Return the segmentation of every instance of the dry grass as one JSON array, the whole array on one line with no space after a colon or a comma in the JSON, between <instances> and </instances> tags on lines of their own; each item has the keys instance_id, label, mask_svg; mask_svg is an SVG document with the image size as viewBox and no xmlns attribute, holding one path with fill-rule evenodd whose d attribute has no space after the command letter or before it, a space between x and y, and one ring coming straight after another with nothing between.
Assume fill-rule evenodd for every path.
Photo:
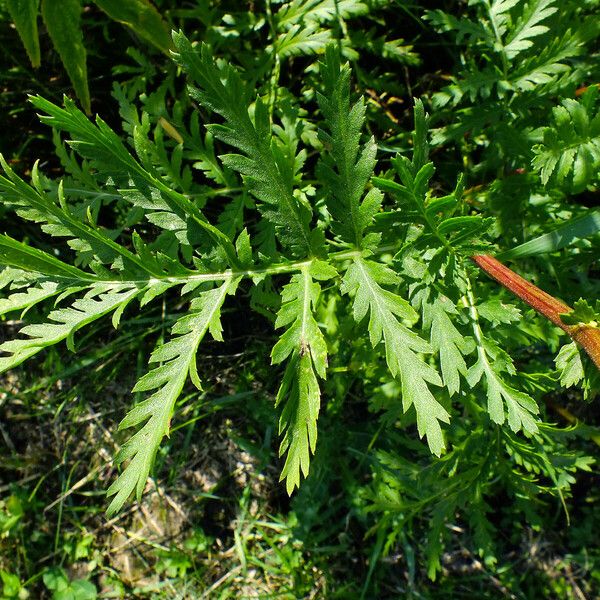
<instances>
[{"instance_id":1,"label":"dry grass","mask_svg":"<svg viewBox=\"0 0 600 600\"><path fill-rule=\"evenodd\" d=\"M70 578L93 578L100 592L109 595L117 580L136 597L193 598L200 597L293 598L296 574L287 569L279 555L290 543L302 563L302 549L283 520L272 516L281 491L275 466L261 467L259 459L233 440L243 439L233 411L216 412L197 424L177 430L169 442L171 448L166 458L160 457L159 479L149 481L144 496L113 519L107 519L103 512L108 502L103 494L115 475L111 460L119 448L114 433L119 418L131 401L129 381L109 382L100 394L72 380L58 380L31 388L26 372L5 375L0 381L0 429L4 456L10 456L0 469L0 488L5 499L18 488L31 498L31 512L26 511L21 524L22 532L41 531L45 543L32 545L36 560L20 564L34 576L52 565L65 565ZM0 567L15 572L15 546L24 541L8 537L0 542ZM307 567L314 588L306 597L322 597L327 578L315 567ZM200 397L189 399L177 422L191 417ZM169 572L169 558L174 556L189 563L182 572ZM206 532L207 547L199 550L190 543L199 532ZM90 548L79 557L72 546L91 537ZM45 594L38 578L35 594Z\"/></svg>"}]
</instances>

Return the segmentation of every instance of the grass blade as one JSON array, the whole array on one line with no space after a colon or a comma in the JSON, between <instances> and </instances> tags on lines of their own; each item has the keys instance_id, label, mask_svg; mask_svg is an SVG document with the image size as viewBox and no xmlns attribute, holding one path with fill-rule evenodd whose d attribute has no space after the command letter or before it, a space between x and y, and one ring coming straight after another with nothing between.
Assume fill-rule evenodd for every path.
<instances>
[{"instance_id":1,"label":"grass blade","mask_svg":"<svg viewBox=\"0 0 600 600\"><path fill-rule=\"evenodd\" d=\"M508 260L552 252L564 248L576 240L590 237L600 232L600 211L596 210L585 215L568 221L556 229L501 253L495 256L500 260Z\"/></svg>"}]
</instances>

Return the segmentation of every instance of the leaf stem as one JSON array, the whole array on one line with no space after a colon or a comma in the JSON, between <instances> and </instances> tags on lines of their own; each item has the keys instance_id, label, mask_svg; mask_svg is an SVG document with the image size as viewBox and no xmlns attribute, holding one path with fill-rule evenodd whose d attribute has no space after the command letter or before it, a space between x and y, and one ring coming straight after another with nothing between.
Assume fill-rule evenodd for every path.
<instances>
[{"instance_id":1,"label":"leaf stem","mask_svg":"<svg viewBox=\"0 0 600 600\"><path fill-rule=\"evenodd\" d=\"M600 329L584 324L579 324L574 326L566 325L559 315L573 311L571 307L542 290L517 274L490 255L475 255L471 259L491 277L525 302L535 310L563 330L586 351L596 365L600 370Z\"/></svg>"}]
</instances>

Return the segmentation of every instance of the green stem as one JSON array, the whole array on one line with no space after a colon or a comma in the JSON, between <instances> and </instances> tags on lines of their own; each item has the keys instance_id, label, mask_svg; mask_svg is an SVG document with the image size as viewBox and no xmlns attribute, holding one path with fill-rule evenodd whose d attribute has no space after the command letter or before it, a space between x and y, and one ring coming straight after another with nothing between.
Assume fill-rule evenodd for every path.
<instances>
[{"instance_id":1,"label":"green stem","mask_svg":"<svg viewBox=\"0 0 600 600\"><path fill-rule=\"evenodd\" d=\"M275 104L277 100L277 96L281 67L281 63L277 47L277 33L271 7L271 0L266 0L266 7L267 19L271 33L273 53L273 66L269 84L269 93L268 108L269 118L272 120L273 113Z\"/></svg>"},{"instance_id":2,"label":"green stem","mask_svg":"<svg viewBox=\"0 0 600 600\"><path fill-rule=\"evenodd\" d=\"M466 285L466 291L462 299L463 304L467 307L473 333L473 337L476 345L478 359L482 361L487 376L491 375L493 371L489 362L486 350L484 344L484 335L480 323L479 315L477 310L475 298L471 281L465 269L463 275ZM479 407L474 402L473 407ZM473 415L477 415L476 411Z\"/></svg>"},{"instance_id":3,"label":"green stem","mask_svg":"<svg viewBox=\"0 0 600 600\"><path fill-rule=\"evenodd\" d=\"M494 19L490 3L487 0L486 5L487 9L496 42L496 49L500 54L502 63L502 67L504 79L507 79L508 75L508 70L509 66L504 44L499 32L495 19Z\"/></svg>"}]
</instances>

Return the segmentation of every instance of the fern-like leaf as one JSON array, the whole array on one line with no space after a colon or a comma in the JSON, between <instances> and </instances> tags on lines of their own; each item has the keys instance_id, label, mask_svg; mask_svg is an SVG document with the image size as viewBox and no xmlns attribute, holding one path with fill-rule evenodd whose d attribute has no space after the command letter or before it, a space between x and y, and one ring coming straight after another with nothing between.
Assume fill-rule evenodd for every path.
<instances>
[{"instance_id":1,"label":"fern-like leaf","mask_svg":"<svg viewBox=\"0 0 600 600\"><path fill-rule=\"evenodd\" d=\"M200 383L196 368L196 353L199 345L208 331L215 340L222 340L222 330L220 320L220 311L227 294L233 292L236 283L229 277L219 287L203 292L192 301L189 313L177 321L172 329L173 338L156 349L150 357L150 363L161 363L142 377L135 385L133 392L142 392L156 390L151 396L133 408L121 422L120 429L144 425L122 446L115 459L117 465L129 461L126 467L110 487L107 494L114 497L107 511L109 515L115 514L134 491L140 499L162 438L168 434L173 408L189 375L193 383L200 389Z\"/></svg>"},{"instance_id":2,"label":"fern-like leaf","mask_svg":"<svg viewBox=\"0 0 600 600\"><path fill-rule=\"evenodd\" d=\"M44 301L57 295L62 291L56 282L48 281L41 281L39 287L35 286L29 287L24 291L17 291L9 295L5 298L0 298L0 316L18 310L23 311L28 309L39 303Z\"/></svg>"},{"instance_id":3,"label":"fern-like leaf","mask_svg":"<svg viewBox=\"0 0 600 600\"><path fill-rule=\"evenodd\" d=\"M410 304L392 292L382 287L382 285L397 285L399 281L398 275L386 266L357 257L348 269L343 279L342 292L354 294L353 308L355 320L359 323L369 312L369 322L368 327L371 344L375 348L383 338L385 346L386 361L392 375L400 377L402 389L402 404L405 412L413 405L416 411L418 432L422 436L426 436L431 451L439 457L444 447L444 443L440 422L449 423L449 413L436 401L427 384L442 386L442 381L438 373L419 356L420 353L429 353L433 350L429 344L406 326L402 321L415 322L418 317Z\"/></svg>"},{"instance_id":4,"label":"fern-like leaf","mask_svg":"<svg viewBox=\"0 0 600 600\"><path fill-rule=\"evenodd\" d=\"M440 367L444 384L448 390L450 397L460 391L461 375L466 377L467 367L463 355L467 354L470 348L465 338L454 325L449 315L456 315L457 311L454 305L448 298L439 297L430 305L429 323L424 323L425 327L430 323L431 342L433 349L439 353Z\"/></svg>"},{"instance_id":5,"label":"fern-like leaf","mask_svg":"<svg viewBox=\"0 0 600 600\"><path fill-rule=\"evenodd\" d=\"M274 45L275 51L278 56L283 59L291 56L315 54L323 50L331 38L329 31L319 31L313 26L303 27L299 24L297 24L278 36Z\"/></svg>"},{"instance_id":6,"label":"fern-like leaf","mask_svg":"<svg viewBox=\"0 0 600 600\"><path fill-rule=\"evenodd\" d=\"M70 238L70 246L81 252L89 252L101 264L110 264L119 270L124 269L132 273L154 275L160 272L153 261L145 262L123 246L113 241L105 232L82 221L70 211L65 199L62 184L58 189L58 202L42 189L37 166L35 165L32 174L33 185L29 185L14 172L0 154L0 162L7 176L0 176L0 201L15 208L19 216L41 224L42 231L54 236ZM19 253L22 257L27 253L31 257L33 253L21 248ZM6 248L6 237L1 245ZM63 265L63 271L67 269L67 265Z\"/></svg>"},{"instance_id":7,"label":"fern-like leaf","mask_svg":"<svg viewBox=\"0 0 600 600\"><path fill-rule=\"evenodd\" d=\"M86 158L103 173L112 175L125 184L131 179L135 182L136 192L130 195L122 194L125 199L136 203L149 211L166 211L188 224L206 232L216 244L222 248L231 264L236 264L236 256L231 240L207 220L199 208L183 194L175 190L147 165L143 165L134 158L118 135L98 116L95 125L66 97L63 109L40 97L31 97L31 103L45 114L40 115L41 120L59 131L64 131L70 135L69 143L82 157ZM134 138L139 137L141 132L134 130Z\"/></svg>"},{"instance_id":8,"label":"fern-like leaf","mask_svg":"<svg viewBox=\"0 0 600 600\"><path fill-rule=\"evenodd\" d=\"M70 307L53 310L48 316L48 322L39 324L27 325L20 330L20 334L28 337L7 341L0 345L0 351L9 355L0 357L0 373L13 368L36 354L45 348L65 340L70 349L74 350L74 334L83 327L114 311L122 311L141 291L135 286L129 286L125 287L118 284L102 284L93 286L84 297L76 300Z\"/></svg>"},{"instance_id":9,"label":"fern-like leaf","mask_svg":"<svg viewBox=\"0 0 600 600\"><path fill-rule=\"evenodd\" d=\"M598 90L594 87L589 90L580 101L572 99L566 99L558 106L553 109L553 124L543 129L543 142L533 148L535 155L532 161L533 168L539 172L543 184L546 185L551 179L560 185L572 176L573 188L581 189L590 182L598 180L598 171L600 167L600 111L597 107Z\"/></svg>"},{"instance_id":10,"label":"fern-like leaf","mask_svg":"<svg viewBox=\"0 0 600 600\"><path fill-rule=\"evenodd\" d=\"M555 4L555 0L532 0L526 6L520 18L508 36L504 48L507 58L512 59L520 53L533 45L532 38L536 37L545 33L549 30L549 26L540 24L558 10Z\"/></svg>"},{"instance_id":11,"label":"fern-like leaf","mask_svg":"<svg viewBox=\"0 0 600 600\"><path fill-rule=\"evenodd\" d=\"M515 389L509 385L484 353L480 352L477 362L470 368L467 374L467 380L472 387L476 385L483 376L485 381L487 397L487 410L492 421L500 425L508 419L508 424L513 431L523 430L529 433L535 433L538 429L535 417L539 411L537 404L528 394Z\"/></svg>"},{"instance_id":12,"label":"fern-like leaf","mask_svg":"<svg viewBox=\"0 0 600 600\"><path fill-rule=\"evenodd\" d=\"M72 265L67 264L54 256L45 252L13 239L9 236L0 234L0 264L16 268L31 273L41 274L65 282L83 282L90 283L94 281L96 277Z\"/></svg>"},{"instance_id":13,"label":"fern-like leaf","mask_svg":"<svg viewBox=\"0 0 600 600\"><path fill-rule=\"evenodd\" d=\"M290 358L277 396L276 405L284 404L279 424L279 431L283 436L279 452L281 456L288 453L280 480L286 479L286 487L289 494L300 484L300 472L306 477L309 472L310 456L315 450L317 438L317 420L320 407L320 390L317 376L325 379L327 363L327 345L313 314L322 288L313 279L328 279L336 275L335 269L325 263L315 262L310 266L304 266L299 274L294 275L282 291L282 305L278 313L275 326L288 328L272 349L272 363L278 364Z\"/></svg>"},{"instance_id":14,"label":"fern-like leaf","mask_svg":"<svg viewBox=\"0 0 600 600\"><path fill-rule=\"evenodd\" d=\"M354 16L358 16L366 13L370 10L367 4L356 0L294 0L285 4L280 8L275 17L279 29L289 29L298 23L313 24L323 24L338 18L346 19Z\"/></svg>"},{"instance_id":15,"label":"fern-like leaf","mask_svg":"<svg viewBox=\"0 0 600 600\"><path fill-rule=\"evenodd\" d=\"M267 109L260 100L256 101L253 123L248 112L249 92L236 71L228 65L220 67L215 63L208 46L204 45L197 51L182 33L175 33L174 39L177 50L176 60L184 67L193 83L199 87L189 86L190 95L208 109L222 116L225 120L225 125L210 125L209 129L215 137L240 150L244 155L230 154L221 157L225 165L242 174L250 191L260 202L259 208L264 216L274 225L281 243L297 256L305 256L310 253L313 243L309 231L311 212L309 207L293 194L294 178L290 176L286 158L276 151L271 142L271 125Z\"/></svg>"},{"instance_id":16,"label":"fern-like leaf","mask_svg":"<svg viewBox=\"0 0 600 600\"><path fill-rule=\"evenodd\" d=\"M350 70L348 64L341 65L338 50L332 45L326 49L326 60L320 65L325 90L323 94L318 94L319 103L328 131L320 130L319 137L329 153L324 155L319 167L319 175L328 188L327 207L334 220L333 229L342 239L358 248L362 246L364 229L371 223L381 204L381 196L377 190L373 190L361 203L362 196L372 174L376 160L376 145L372 137L361 148L360 139L365 118L366 106L362 98L350 108Z\"/></svg>"}]
</instances>

